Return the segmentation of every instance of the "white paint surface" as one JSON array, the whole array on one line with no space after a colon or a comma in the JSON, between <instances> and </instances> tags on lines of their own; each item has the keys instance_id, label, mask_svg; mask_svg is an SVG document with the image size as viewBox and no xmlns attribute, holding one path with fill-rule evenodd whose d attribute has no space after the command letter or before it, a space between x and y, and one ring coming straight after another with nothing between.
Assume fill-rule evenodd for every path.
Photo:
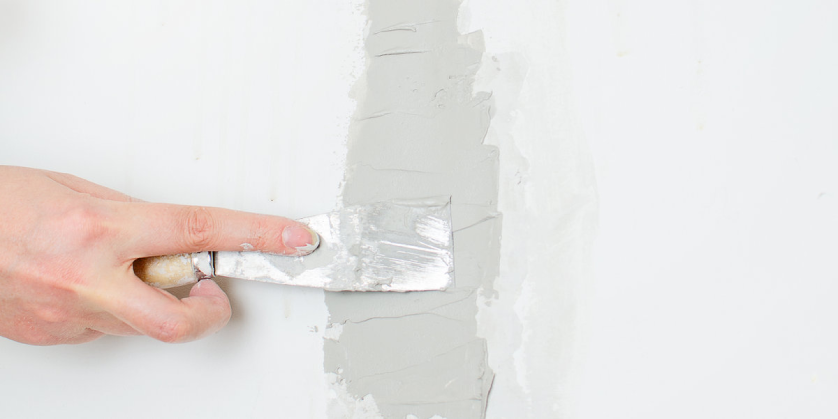
<instances>
[{"instance_id":1,"label":"white paint surface","mask_svg":"<svg viewBox=\"0 0 838 419\"><path fill-rule=\"evenodd\" d=\"M503 277L497 282L498 300L479 314L497 381L488 405L490 418L785 418L828 418L838 416L838 340L836 334L838 280L838 137L834 114L838 107L836 6L829 2L764 3L739 0L711 5L698 2L495 0L470 3L466 28L484 30L488 49L507 72L482 80L496 91L497 111L490 140L501 146L504 182L500 204L504 212ZM332 209L342 173L343 142L352 105L347 96L363 52L358 45L364 22L357 4L325 2L90 2L0 1L0 162L70 172L148 200L223 206L299 217ZM227 329L204 341L172 347L142 338L108 338L80 347L35 348L0 340L2 417L326 417L321 345L326 318L321 292L231 281L228 287L236 315ZM558 261L534 250L568 246L565 236L538 235L539 226L529 222L577 199L572 187L586 167L585 148L593 150L601 210L593 277L585 271L584 252ZM554 295L533 293L533 285L546 284L553 262L566 268ZM508 71L535 74L519 98ZM508 201L518 175L531 201ZM525 369L541 365L554 367L554 378L536 378ZM515 170L527 161L533 159L528 177ZM555 319L534 318L531 314L560 312ZM576 241L594 233L574 230ZM557 172L548 171L552 154Z\"/></svg>"},{"instance_id":2,"label":"white paint surface","mask_svg":"<svg viewBox=\"0 0 838 419\"><path fill-rule=\"evenodd\" d=\"M838 107L838 34L835 23L838 6L835 2L754 2L575 1L568 1L564 19L568 59L572 63L573 99L596 162L601 214L595 257L596 279L580 324L588 336L578 388L575 418L833 418L838 416L838 333L838 200L838 131L835 120Z\"/></svg>"},{"instance_id":3,"label":"white paint surface","mask_svg":"<svg viewBox=\"0 0 838 419\"><path fill-rule=\"evenodd\" d=\"M484 30L493 69L483 69L484 79L498 103L490 141L500 144L502 159L501 211L505 213L501 277L496 285L500 296L481 310L481 328L490 343L490 362L497 375L489 406L489 418L743 418L828 418L838 416L838 367L837 354L838 284L838 130L834 119L838 103L838 58L835 3L810 1L793 3L735 1L711 5L698 2L554 1L497 1L469 2L466 27ZM568 221L568 215L585 213L579 205L591 202L582 186L588 146L594 152L600 209L593 276L585 269L584 238L595 232L587 219ZM549 298L531 290L551 281L561 284ZM527 72L526 82L515 87L513 71ZM540 172L549 163L561 176ZM555 219L541 217L551 207ZM537 368L547 368L550 374L537 375Z\"/></svg>"},{"instance_id":4,"label":"white paint surface","mask_svg":"<svg viewBox=\"0 0 838 419\"><path fill-rule=\"evenodd\" d=\"M513 1L498 0L489 2L468 1L461 17L461 25L468 30L482 29L485 34L487 55L478 77L480 88L491 92L495 102L493 123L486 141L499 147L501 157L499 209L503 214L501 261L500 275L495 284L496 295L485 295L478 317L480 334L488 340L490 365L496 374L489 402L487 418L570 418L576 401L579 358L584 331L577 318L592 280L590 252L596 228L597 196L593 164L571 95L570 63L565 50L563 5L554 1L532 1L522 8Z\"/></svg>"},{"instance_id":5,"label":"white paint surface","mask_svg":"<svg viewBox=\"0 0 838 419\"><path fill-rule=\"evenodd\" d=\"M361 2L187 1L146 2L0 1L0 162L69 172L146 200L218 206L297 217L332 211L341 181L348 123L354 107L348 92L363 64L361 42L365 20L359 9ZM235 312L229 326L208 339L184 345L166 345L147 338L105 338L87 345L43 348L25 346L0 338L0 416L14 418L72 417L101 418L199 417L204 418L316 418L325 416L322 342L327 315L321 291L231 280L226 286Z\"/></svg>"}]
</instances>

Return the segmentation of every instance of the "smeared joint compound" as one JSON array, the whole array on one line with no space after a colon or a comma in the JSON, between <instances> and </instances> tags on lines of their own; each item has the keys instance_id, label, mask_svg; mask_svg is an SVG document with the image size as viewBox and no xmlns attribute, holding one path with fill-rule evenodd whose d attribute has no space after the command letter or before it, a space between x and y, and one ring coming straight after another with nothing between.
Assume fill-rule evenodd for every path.
<instances>
[{"instance_id":1,"label":"smeared joint compound","mask_svg":"<svg viewBox=\"0 0 838 419\"><path fill-rule=\"evenodd\" d=\"M334 340L335 341L339 340L340 336L343 331L343 325L338 323L329 323L326 328L324 332L324 339Z\"/></svg>"},{"instance_id":2,"label":"smeared joint compound","mask_svg":"<svg viewBox=\"0 0 838 419\"><path fill-rule=\"evenodd\" d=\"M497 212L498 182L498 149L483 144L492 114L493 99L491 94L473 91L474 78L483 58L482 33L459 34L457 28L460 0L368 0L369 36L365 42L368 59L368 67L358 86L362 90L348 145L346 176L342 194L344 206L391 200L452 196L455 286L444 292L416 292L396 295L376 293L327 293L326 300L332 324L342 326L324 340L324 368L335 383L336 404L334 418L349 417L372 400L383 418L483 419L494 374L488 365L485 339L476 337L477 294L491 295L498 270L501 217ZM404 22L435 22L420 27Z\"/></svg>"},{"instance_id":3,"label":"smeared joint compound","mask_svg":"<svg viewBox=\"0 0 838 419\"><path fill-rule=\"evenodd\" d=\"M252 244L246 243L242 243L240 246L243 251L251 251L255 248L254 247Z\"/></svg>"},{"instance_id":4,"label":"smeared joint compound","mask_svg":"<svg viewBox=\"0 0 838 419\"><path fill-rule=\"evenodd\" d=\"M368 395L358 398L352 396L347 390L346 382L340 378L337 374L331 373L326 373L326 381L328 389L327 412L329 418L364 419L384 419L372 395Z\"/></svg>"}]
</instances>

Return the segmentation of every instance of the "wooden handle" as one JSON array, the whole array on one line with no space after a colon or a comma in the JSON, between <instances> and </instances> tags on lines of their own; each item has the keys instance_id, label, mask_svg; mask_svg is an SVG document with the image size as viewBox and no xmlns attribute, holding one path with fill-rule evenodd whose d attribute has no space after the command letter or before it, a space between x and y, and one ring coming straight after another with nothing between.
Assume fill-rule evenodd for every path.
<instances>
[{"instance_id":1,"label":"wooden handle","mask_svg":"<svg viewBox=\"0 0 838 419\"><path fill-rule=\"evenodd\" d=\"M137 259L133 265L134 273L141 279L148 284L158 288L168 288L197 282L198 278L194 270L191 254L180 254L176 255L160 256Z\"/></svg>"}]
</instances>

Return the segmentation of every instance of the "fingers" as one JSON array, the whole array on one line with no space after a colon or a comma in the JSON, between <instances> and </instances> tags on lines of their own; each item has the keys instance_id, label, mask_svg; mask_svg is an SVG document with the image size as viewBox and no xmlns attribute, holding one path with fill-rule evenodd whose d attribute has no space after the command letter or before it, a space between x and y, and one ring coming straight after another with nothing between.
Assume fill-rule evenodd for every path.
<instances>
[{"instance_id":1,"label":"fingers","mask_svg":"<svg viewBox=\"0 0 838 419\"><path fill-rule=\"evenodd\" d=\"M97 339L103 336L103 333L90 329L83 329L70 335L62 333L58 333L51 335L47 334L40 338L35 340L28 339L24 340L13 339L23 343L38 346L50 346L62 344L77 344L89 342Z\"/></svg>"},{"instance_id":2,"label":"fingers","mask_svg":"<svg viewBox=\"0 0 838 419\"><path fill-rule=\"evenodd\" d=\"M65 344L77 344L86 343L98 339L104 335L102 332L90 329L87 329L79 335L61 342Z\"/></svg>"},{"instance_id":3,"label":"fingers","mask_svg":"<svg viewBox=\"0 0 838 419\"><path fill-rule=\"evenodd\" d=\"M89 329L108 335L119 336L131 336L140 335L143 334L110 314L104 314L100 319L92 320L88 326Z\"/></svg>"},{"instance_id":4,"label":"fingers","mask_svg":"<svg viewBox=\"0 0 838 419\"><path fill-rule=\"evenodd\" d=\"M213 280L200 281L192 288L189 297L179 300L167 292L153 288L136 279L136 281L122 281L118 293L121 297L103 303L115 317L141 333L162 341L172 343L188 342L216 332L228 322L231 315L231 309L227 296Z\"/></svg>"},{"instance_id":5,"label":"fingers","mask_svg":"<svg viewBox=\"0 0 838 419\"><path fill-rule=\"evenodd\" d=\"M140 200L131 197L122 193L69 174L61 173L57 172L43 171L46 176L56 182L79 193L85 193L97 198L115 201L126 202L139 202Z\"/></svg>"},{"instance_id":6,"label":"fingers","mask_svg":"<svg viewBox=\"0 0 838 419\"><path fill-rule=\"evenodd\" d=\"M312 252L319 243L319 236L301 223L281 217L255 214L216 208L146 203L119 204L125 207L116 212L127 218L120 223L130 230L129 235L133 238L126 251L133 252L134 258L162 255L196 252L208 250L217 251L246 251L250 250L289 255L304 255Z\"/></svg>"}]
</instances>

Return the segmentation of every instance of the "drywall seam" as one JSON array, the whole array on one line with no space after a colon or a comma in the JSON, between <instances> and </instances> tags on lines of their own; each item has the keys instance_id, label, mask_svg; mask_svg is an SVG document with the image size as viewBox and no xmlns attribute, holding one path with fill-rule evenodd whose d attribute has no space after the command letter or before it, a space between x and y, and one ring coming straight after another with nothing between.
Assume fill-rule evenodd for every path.
<instances>
[{"instance_id":1,"label":"drywall seam","mask_svg":"<svg viewBox=\"0 0 838 419\"><path fill-rule=\"evenodd\" d=\"M345 206L389 200L414 199L440 195L451 196L454 237L455 286L444 292L418 292L401 294L359 293L327 293L326 301L330 314L329 338L324 340L324 367L333 396L328 409L335 417L432 418L466 419L483 417L494 375L487 363L487 342L477 336L477 299L481 293L492 293L492 284L497 275L502 217L497 212L498 176L498 148L483 144L491 119L493 99L489 93L474 91L473 84L483 56L482 33L461 34L457 28L460 0L369 0L367 6L369 25L366 41L367 69L358 84L358 105L348 144L343 200Z\"/></svg>"}]
</instances>

